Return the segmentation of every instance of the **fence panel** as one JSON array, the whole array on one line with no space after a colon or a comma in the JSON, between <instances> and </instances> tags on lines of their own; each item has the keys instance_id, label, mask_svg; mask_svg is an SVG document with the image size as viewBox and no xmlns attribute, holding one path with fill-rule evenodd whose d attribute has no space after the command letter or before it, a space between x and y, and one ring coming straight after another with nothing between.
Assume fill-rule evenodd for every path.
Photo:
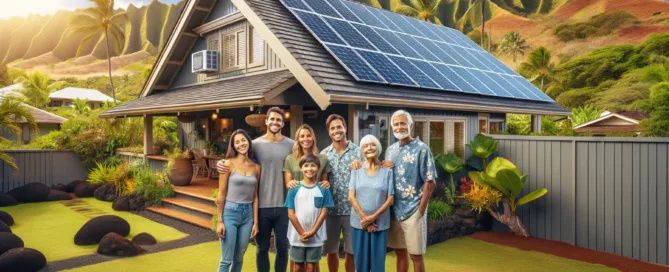
<instances>
[{"instance_id":1,"label":"fence panel","mask_svg":"<svg viewBox=\"0 0 669 272\"><path fill-rule=\"evenodd\" d=\"M0 191L5 192L32 182L38 182L50 186L60 183L66 184L74 180L87 180L88 171L72 151L42 150L3 150L12 157L19 168L17 171L12 171L12 168L4 162L0 162Z\"/></svg>"},{"instance_id":2,"label":"fence panel","mask_svg":"<svg viewBox=\"0 0 669 272\"><path fill-rule=\"evenodd\" d=\"M492 135L499 143L497 156L510 158L520 169L523 174L529 174L523 194L541 188L548 188L547 196L518 209L518 214L532 236L559 241L587 248L608 252L641 260L669 265L669 147L669 138L600 138L578 137L545 137ZM500 230L506 227L496 222L493 229Z\"/></svg>"}]
</instances>

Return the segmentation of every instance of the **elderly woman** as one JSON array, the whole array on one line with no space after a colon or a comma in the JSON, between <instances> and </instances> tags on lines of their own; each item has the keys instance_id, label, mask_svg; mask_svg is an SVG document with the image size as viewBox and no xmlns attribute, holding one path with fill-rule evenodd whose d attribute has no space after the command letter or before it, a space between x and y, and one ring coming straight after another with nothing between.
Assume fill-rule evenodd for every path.
<instances>
[{"instance_id":1,"label":"elderly woman","mask_svg":"<svg viewBox=\"0 0 669 272\"><path fill-rule=\"evenodd\" d=\"M349 186L349 200L352 204L351 221L351 229L356 268L357 272L384 271L385 267L385 258L390 220L389 207L393 204L394 194L392 169L381 168L381 163L378 159L382 150L379 140L372 135L366 135L360 142L361 151L365 161L362 168L352 171Z\"/></svg>"}]
</instances>

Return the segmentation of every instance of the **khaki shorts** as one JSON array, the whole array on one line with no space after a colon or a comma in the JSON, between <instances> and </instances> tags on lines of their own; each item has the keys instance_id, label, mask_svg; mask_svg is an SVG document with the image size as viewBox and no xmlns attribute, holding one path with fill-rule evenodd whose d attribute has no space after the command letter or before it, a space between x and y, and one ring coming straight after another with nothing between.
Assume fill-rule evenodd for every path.
<instances>
[{"instance_id":1,"label":"khaki shorts","mask_svg":"<svg viewBox=\"0 0 669 272\"><path fill-rule=\"evenodd\" d=\"M416 212L404 221L391 220L391 223L388 236L388 247L396 249L407 249L408 253L412 255L422 255L426 253L427 239L427 227L426 216L421 216L418 210Z\"/></svg>"}]
</instances>

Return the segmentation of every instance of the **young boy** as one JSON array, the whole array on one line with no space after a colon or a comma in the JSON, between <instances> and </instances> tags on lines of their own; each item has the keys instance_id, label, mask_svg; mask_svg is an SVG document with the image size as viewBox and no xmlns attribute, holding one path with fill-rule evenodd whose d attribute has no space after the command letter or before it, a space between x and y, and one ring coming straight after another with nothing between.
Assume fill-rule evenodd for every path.
<instances>
[{"instance_id":1,"label":"young boy","mask_svg":"<svg viewBox=\"0 0 669 272\"><path fill-rule=\"evenodd\" d=\"M288 229L288 238L291 245L290 254L290 259L296 263L290 270L296 272L305 270L311 272L315 270L321 257L322 247L324 243L327 239L325 225L324 221L327 215L328 208L333 207L334 203L330 191L326 189L322 189L316 180L317 174L321 166L319 158L311 153L302 157L298 163L304 176L304 178L298 186L288 191L284 206L288 209L288 216L292 224Z\"/></svg>"}]
</instances>

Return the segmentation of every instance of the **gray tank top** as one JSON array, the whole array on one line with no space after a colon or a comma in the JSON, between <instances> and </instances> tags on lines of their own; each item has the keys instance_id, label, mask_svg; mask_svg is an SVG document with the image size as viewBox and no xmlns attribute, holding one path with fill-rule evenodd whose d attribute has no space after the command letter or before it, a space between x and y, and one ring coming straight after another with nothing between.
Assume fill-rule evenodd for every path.
<instances>
[{"instance_id":1,"label":"gray tank top","mask_svg":"<svg viewBox=\"0 0 669 272\"><path fill-rule=\"evenodd\" d=\"M257 181L256 175L247 176L240 174L236 171L229 176L226 199L226 200L234 203L241 204L245 204L252 203L254 198L255 188Z\"/></svg>"}]
</instances>

